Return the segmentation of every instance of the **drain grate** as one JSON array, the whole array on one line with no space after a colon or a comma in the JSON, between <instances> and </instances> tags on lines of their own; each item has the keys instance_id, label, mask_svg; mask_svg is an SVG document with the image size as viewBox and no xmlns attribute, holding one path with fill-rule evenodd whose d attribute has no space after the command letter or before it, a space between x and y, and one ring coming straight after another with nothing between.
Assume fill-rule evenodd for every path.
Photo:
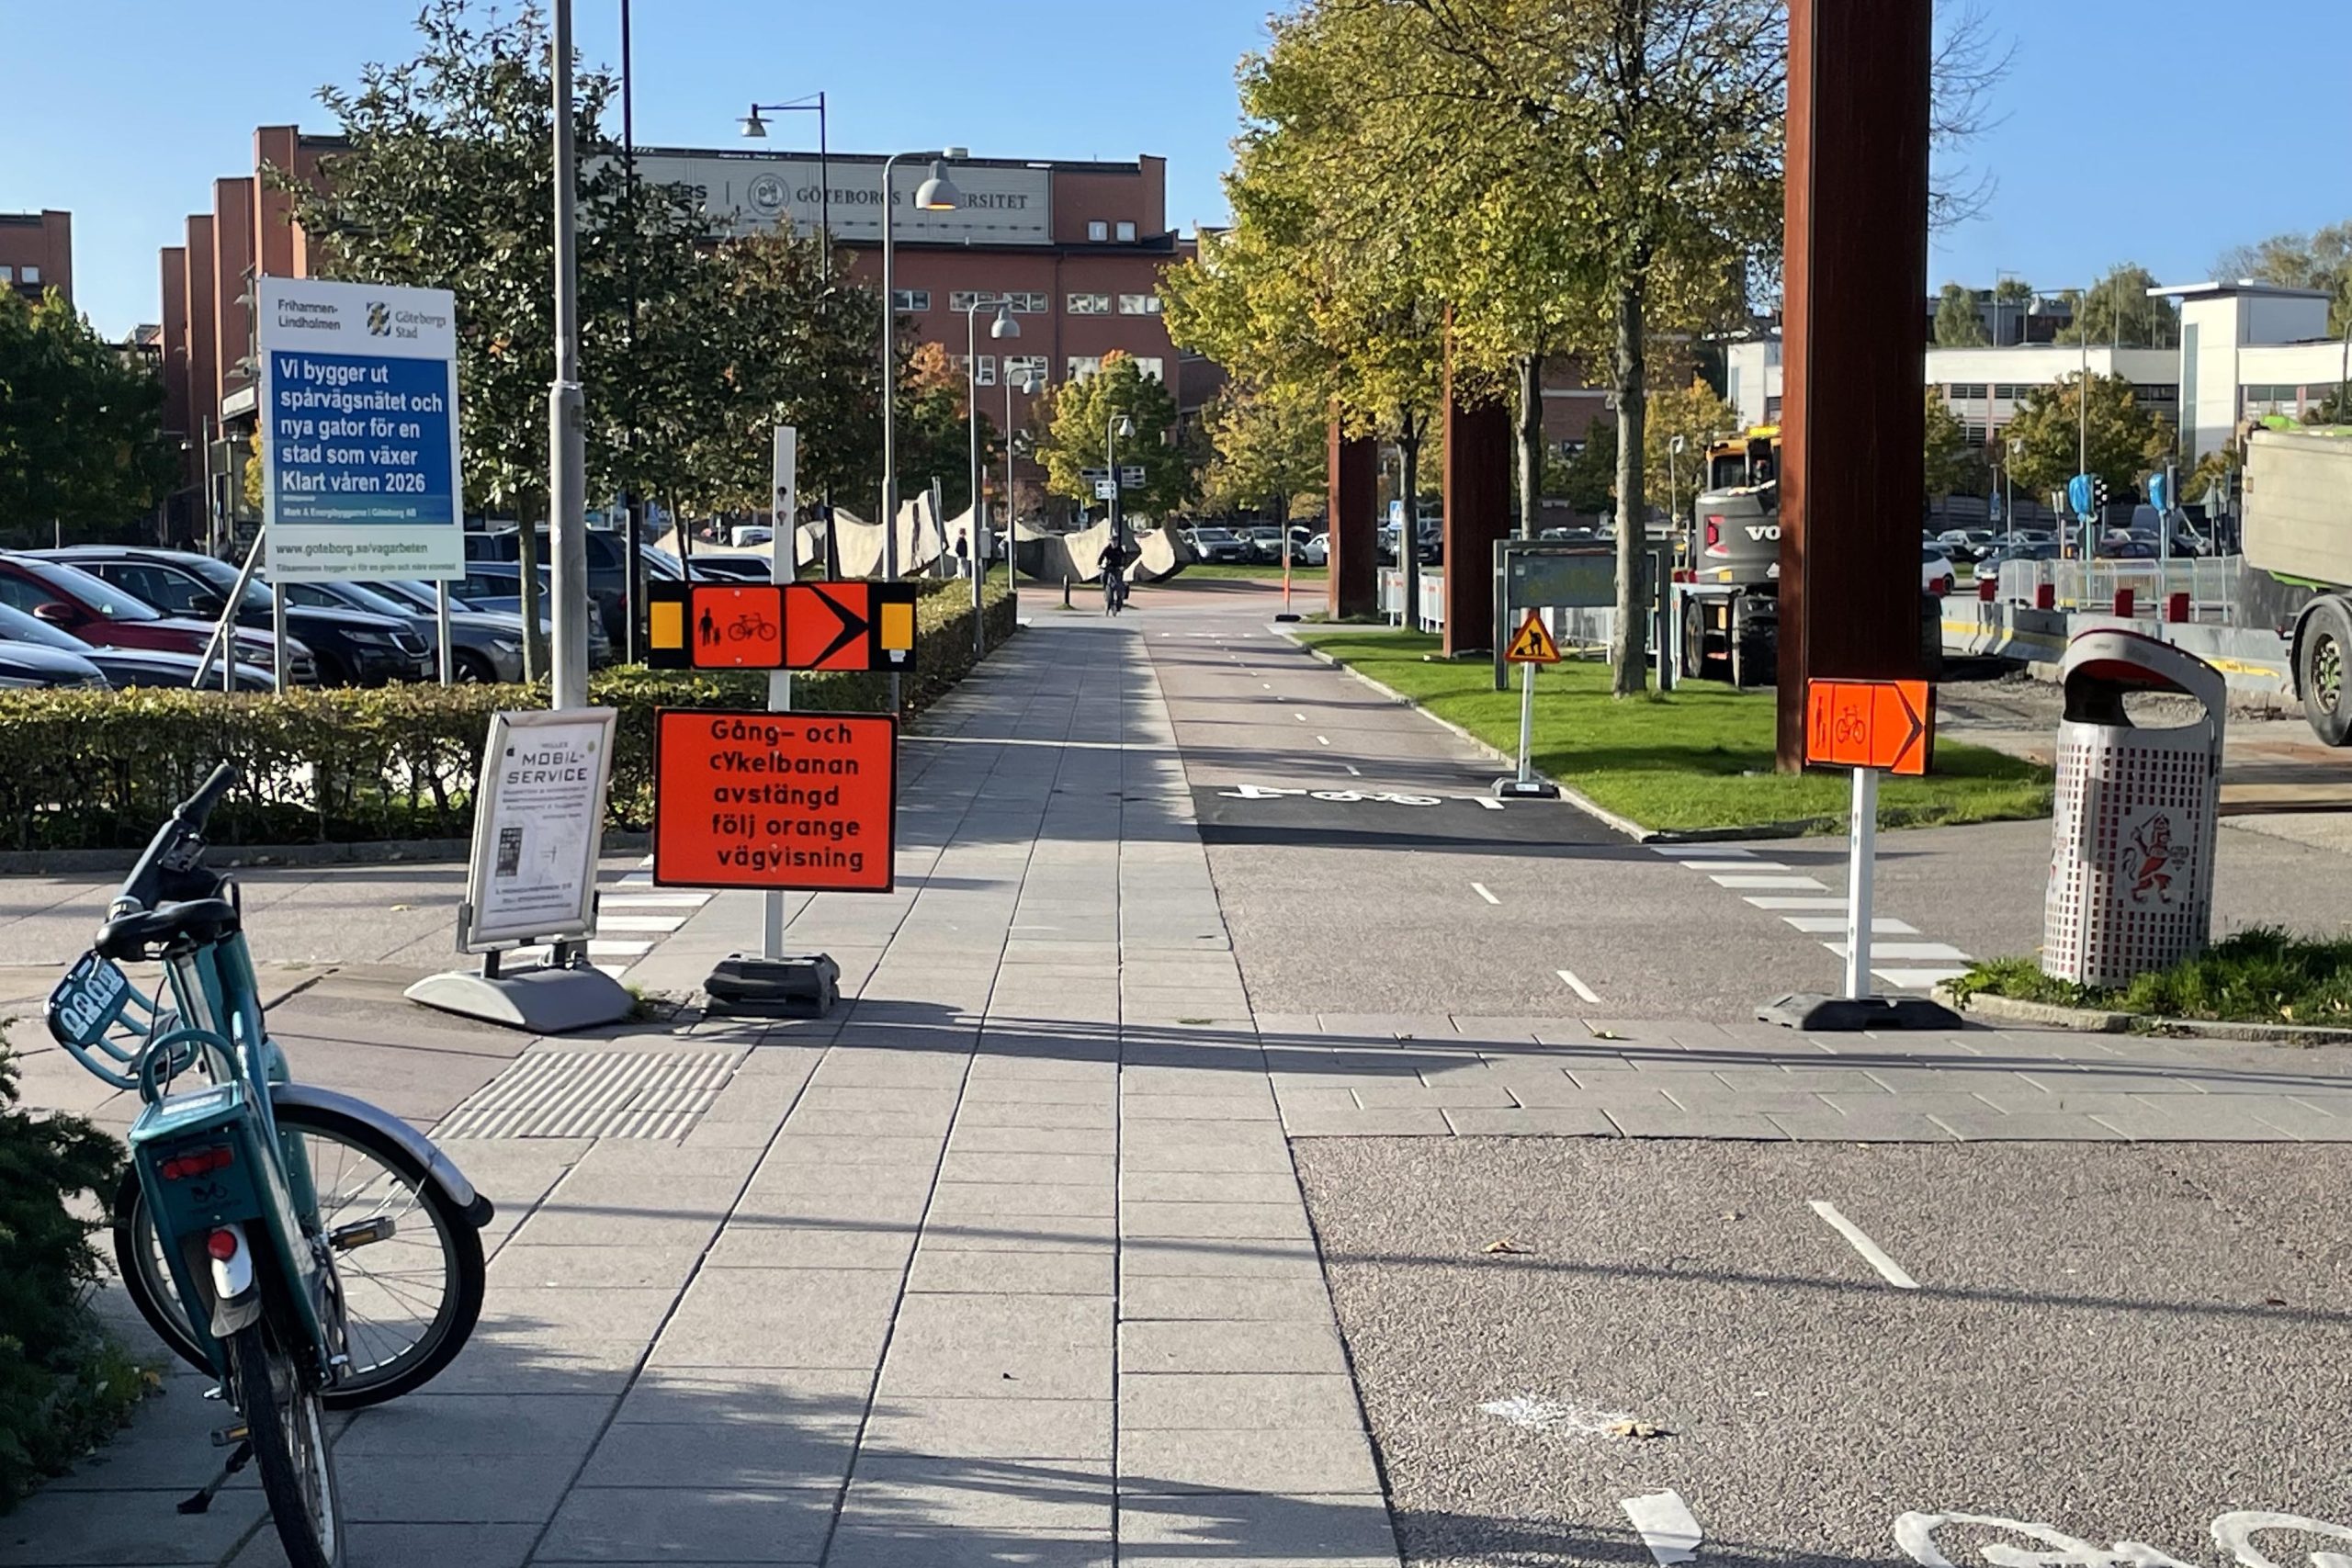
<instances>
[{"instance_id":1,"label":"drain grate","mask_svg":"<svg viewBox=\"0 0 2352 1568\"><path fill-rule=\"evenodd\" d=\"M435 1131L435 1137L510 1139L598 1137L666 1139L681 1136L708 1110L734 1071L739 1054L729 1051L684 1052L538 1052L525 1055L456 1108Z\"/></svg>"}]
</instances>

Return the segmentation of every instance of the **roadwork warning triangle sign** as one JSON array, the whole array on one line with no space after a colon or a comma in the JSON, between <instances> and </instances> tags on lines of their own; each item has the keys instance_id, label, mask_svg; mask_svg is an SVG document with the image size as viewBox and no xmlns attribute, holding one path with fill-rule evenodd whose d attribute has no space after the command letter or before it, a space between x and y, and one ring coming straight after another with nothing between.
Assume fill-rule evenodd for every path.
<instances>
[{"instance_id":1,"label":"roadwork warning triangle sign","mask_svg":"<svg viewBox=\"0 0 2352 1568\"><path fill-rule=\"evenodd\" d=\"M1555 664L1561 661L1562 656L1557 644L1544 625L1538 612L1531 610L1509 647L1506 656L1508 662L1530 664Z\"/></svg>"}]
</instances>

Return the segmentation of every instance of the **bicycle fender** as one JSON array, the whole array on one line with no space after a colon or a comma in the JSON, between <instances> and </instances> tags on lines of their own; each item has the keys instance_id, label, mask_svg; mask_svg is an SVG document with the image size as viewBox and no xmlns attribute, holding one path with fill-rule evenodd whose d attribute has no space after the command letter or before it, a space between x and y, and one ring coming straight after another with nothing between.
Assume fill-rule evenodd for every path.
<instances>
[{"instance_id":1,"label":"bicycle fender","mask_svg":"<svg viewBox=\"0 0 2352 1568\"><path fill-rule=\"evenodd\" d=\"M339 1112L367 1124L397 1144L427 1169L431 1179L478 1230L487 1224L496 1211L488 1197L481 1195L451 1159L426 1136L398 1117L364 1100L308 1083L271 1083L271 1103Z\"/></svg>"}]
</instances>

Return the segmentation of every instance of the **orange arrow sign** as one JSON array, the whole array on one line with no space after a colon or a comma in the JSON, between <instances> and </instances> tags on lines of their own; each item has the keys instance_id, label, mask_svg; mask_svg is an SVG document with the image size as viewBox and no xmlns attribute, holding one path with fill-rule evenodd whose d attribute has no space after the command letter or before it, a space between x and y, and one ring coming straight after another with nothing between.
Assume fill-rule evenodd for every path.
<instances>
[{"instance_id":1,"label":"orange arrow sign","mask_svg":"<svg viewBox=\"0 0 2352 1568\"><path fill-rule=\"evenodd\" d=\"M1808 684L1806 761L1815 764L1873 769L1911 776L1927 773L1933 742L1933 688L1925 681L1868 681L1815 680Z\"/></svg>"}]
</instances>

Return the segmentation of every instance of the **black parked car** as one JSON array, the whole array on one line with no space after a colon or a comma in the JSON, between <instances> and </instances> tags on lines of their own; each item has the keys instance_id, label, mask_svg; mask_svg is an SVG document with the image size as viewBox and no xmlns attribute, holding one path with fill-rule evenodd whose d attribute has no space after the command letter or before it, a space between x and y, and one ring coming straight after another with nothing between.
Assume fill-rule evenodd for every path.
<instances>
[{"instance_id":1,"label":"black parked car","mask_svg":"<svg viewBox=\"0 0 2352 1568\"><path fill-rule=\"evenodd\" d=\"M373 686L393 682L428 679L434 674L432 646L402 619L339 607L288 604L288 629L313 655L321 684ZM166 614L200 620L218 618L236 584L239 569L209 556L140 547L85 546L28 553L70 563ZM263 585L249 581L235 615L240 626L267 629L272 620L271 596Z\"/></svg>"},{"instance_id":2,"label":"black parked car","mask_svg":"<svg viewBox=\"0 0 2352 1568\"><path fill-rule=\"evenodd\" d=\"M453 592L476 610L520 617L521 612L521 567L519 562L469 561L467 577L452 583ZM591 666L600 668L613 661L614 645L600 616L591 614L587 618ZM552 637L550 570L544 565L538 569L541 632L544 636Z\"/></svg>"},{"instance_id":3,"label":"black parked car","mask_svg":"<svg viewBox=\"0 0 2352 1568\"><path fill-rule=\"evenodd\" d=\"M625 634L627 597L627 542L618 533L590 529L585 533L589 593L608 638L621 638ZM516 526L490 530L468 530L463 538L468 565L479 562L519 563L522 556L521 531ZM537 561L542 572L551 571L553 555L548 530L536 529Z\"/></svg>"}]
</instances>

